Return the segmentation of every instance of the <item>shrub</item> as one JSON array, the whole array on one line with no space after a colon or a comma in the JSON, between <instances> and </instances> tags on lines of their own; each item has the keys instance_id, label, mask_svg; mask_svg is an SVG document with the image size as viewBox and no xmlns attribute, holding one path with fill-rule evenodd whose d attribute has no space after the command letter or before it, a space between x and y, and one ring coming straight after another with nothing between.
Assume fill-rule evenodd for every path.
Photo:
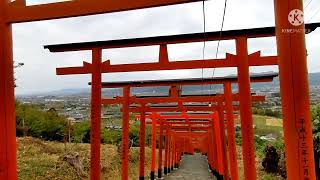
<instances>
[{"instance_id":1,"label":"shrub","mask_svg":"<svg viewBox=\"0 0 320 180\"><path fill-rule=\"evenodd\" d=\"M89 143L90 141L90 121L85 121L75 124L74 128L73 137L73 142L80 143Z\"/></svg>"},{"instance_id":2,"label":"shrub","mask_svg":"<svg viewBox=\"0 0 320 180\"><path fill-rule=\"evenodd\" d=\"M262 161L262 166L263 166L265 171L269 173L277 173L279 171L279 167L278 162L279 164L280 157L275 147L271 146L272 145L267 145L264 150L265 156Z\"/></svg>"},{"instance_id":3,"label":"shrub","mask_svg":"<svg viewBox=\"0 0 320 180\"><path fill-rule=\"evenodd\" d=\"M60 116L54 111L42 111L39 106L22 104L18 102L16 104L16 128L17 136L26 136L26 135L38 138L45 140L56 141L63 141L65 136L65 128L68 124L66 119Z\"/></svg>"},{"instance_id":4,"label":"shrub","mask_svg":"<svg viewBox=\"0 0 320 180\"><path fill-rule=\"evenodd\" d=\"M264 153L265 145L266 147L267 142L266 140L260 139L260 138L259 136L255 136L254 139L255 144L255 148L257 155L257 156L262 157L263 157Z\"/></svg>"},{"instance_id":5,"label":"shrub","mask_svg":"<svg viewBox=\"0 0 320 180\"><path fill-rule=\"evenodd\" d=\"M312 119L313 131L313 135L314 153L316 167L315 165L316 170L318 179L320 179L320 168L318 165L320 164L319 160L320 162L320 105L318 105L313 108L312 109Z\"/></svg>"},{"instance_id":6,"label":"shrub","mask_svg":"<svg viewBox=\"0 0 320 180\"><path fill-rule=\"evenodd\" d=\"M102 142L106 144L119 145L121 141L121 131L119 130L103 129L102 132Z\"/></svg>"}]
</instances>

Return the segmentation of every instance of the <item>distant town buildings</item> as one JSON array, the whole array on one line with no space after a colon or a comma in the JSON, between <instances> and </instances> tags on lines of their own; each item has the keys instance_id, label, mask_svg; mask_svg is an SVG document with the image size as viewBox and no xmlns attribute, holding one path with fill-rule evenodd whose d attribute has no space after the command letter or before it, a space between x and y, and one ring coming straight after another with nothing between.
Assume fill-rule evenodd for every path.
<instances>
[{"instance_id":1,"label":"distant town buildings","mask_svg":"<svg viewBox=\"0 0 320 180\"><path fill-rule=\"evenodd\" d=\"M16 98L22 103L29 104L36 104L40 106L45 112L51 109L55 109L59 115L66 117L70 122L75 123L90 119L90 98L86 95L75 95L71 96L20 96ZM279 90L279 88L274 86L268 86L264 87L260 87L256 89L253 88L252 91L259 95L266 95L266 102L259 104L259 107L266 108L273 110L281 111L281 100ZM102 119L121 119L121 114L119 110L120 107L117 105L115 106L107 106L103 107ZM320 103L320 86L310 86L310 97L312 105ZM108 128L112 128L116 129L119 127L105 127Z\"/></svg>"}]
</instances>

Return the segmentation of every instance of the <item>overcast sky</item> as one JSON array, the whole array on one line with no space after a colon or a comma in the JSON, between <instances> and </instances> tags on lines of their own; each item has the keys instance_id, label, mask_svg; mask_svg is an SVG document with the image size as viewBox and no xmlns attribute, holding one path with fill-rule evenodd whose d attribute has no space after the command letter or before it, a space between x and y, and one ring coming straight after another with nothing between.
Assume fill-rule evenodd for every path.
<instances>
[{"instance_id":1,"label":"overcast sky","mask_svg":"<svg viewBox=\"0 0 320 180\"><path fill-rule=\"evenodd\" d=\"M23 67L16 69L17 86L16 94L25 94L50 91L71 88L85 88L90 80L90 75L64 76L55 75L56 67L81 66L83 61L91 61L90 52L51 53L47 50L43 49L43 45L52 44L102 40L107 40L188 33L203 32L202 2L171 6L92 16L18 24L13 25L14 55L14 61L26 63ZM257 27L274 26L273 0L228 0L224 30L252 28ZM110 59L112 64L143 62L149 62L158 60L158 46L146 47L106 50L103 54L104 59ZM169 78L202 77L202 70L185 70L181 71L174 71L139 73L108 74L103 77L104 81L132 80ZM171 60L202 59L203 42L189 44L169 46L169 56ZM210 0L205 3L206 21L206 31L220 31L224 0ZM308 62L309 72L320 72L320 29L307 36ZM262 55L276 55L276 46L274 37L261 39L249 40L249 53L262 50ZM305 22L320 22L320 0L305 0L305 3L311 2L305 10ZM221 41L218 58L224 58L226 52L235 54L235 46L233 41ZM206 47L205 58L215 58L217 42L207 42ZM214 75L221 76L236 72L234 68L228 69L216 69ZM277 71L276 67L261 67L259 68L251 68L251 72ZM204 76L212 76L212 69L204 70ZM27 0L27 4L35 4L44 0Z\"/></svg>"}]
</instances>

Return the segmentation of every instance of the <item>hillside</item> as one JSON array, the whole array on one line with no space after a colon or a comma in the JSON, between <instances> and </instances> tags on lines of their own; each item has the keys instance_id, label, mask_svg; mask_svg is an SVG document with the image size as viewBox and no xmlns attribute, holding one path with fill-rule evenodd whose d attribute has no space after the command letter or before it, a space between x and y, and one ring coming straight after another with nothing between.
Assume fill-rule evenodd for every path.
<instances>
[{"instance_id":1,"label":"hillside","mask_svg":"<svg viewBox=\"0 0 320 180\"><path fill-rule=\"evenodd\" d=\"M29 137L24 138L17 138L17 145L18 170L19 180L29 180L33 179L42 180L71 180L88 179L89 175L90 163L89 157L90 149L90 144L67 144L55 142L44 141ZM115 180L120 179L121 162L120 157L118 154L117 147L113 145L101 145L101 165L102 179L110 179ZM129 179L136 179L138 170L139 148L131 148L129 158L130 164ZM83 165L83 172L82 174L63 159L67 154L71 154L75 155L78 154ZM146 163L150 163L150 151L147 147L146 152ZM148 164L146 164L146 169L148 169Z\"/></svg>"}]
</instances>

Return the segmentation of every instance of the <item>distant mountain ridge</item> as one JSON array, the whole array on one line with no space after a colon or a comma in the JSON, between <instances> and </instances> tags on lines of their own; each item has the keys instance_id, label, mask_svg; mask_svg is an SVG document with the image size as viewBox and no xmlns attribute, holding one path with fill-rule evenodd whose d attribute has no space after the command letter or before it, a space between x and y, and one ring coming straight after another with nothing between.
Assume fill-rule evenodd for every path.
<instances>
[{"instance_id":1,"label":"distant mountain ridge","mask_svg":"<svg viewBox=\"0 0 320 180\"><path fill-rule=\"evenodd\" d=\"M64 96L89 96L90 94L90 89L89 87L87 88L83 88L65 89L44 93L34 94L37 95L43 95ZM183 92L189 93L194 92L192 93L207 91L217 91L222 88L222 85L206 85L202 86L201 85L197 86L183 86ZM144 88L133 88L132 91L133 94L156 94L167 93L168 91L168 87L148 87ZM267 83L258 83L252 84L252 89L257 90L268 87L269 88L275 88L279 86L279 79L280 78L276 77L273 82ZM309 82L310 86L320 86L320 72L316 73L309 73ZM103 89L103 95L106 96L118 96L122 94L122 93L121 89Z\"/></svg>"}]
</instances>

